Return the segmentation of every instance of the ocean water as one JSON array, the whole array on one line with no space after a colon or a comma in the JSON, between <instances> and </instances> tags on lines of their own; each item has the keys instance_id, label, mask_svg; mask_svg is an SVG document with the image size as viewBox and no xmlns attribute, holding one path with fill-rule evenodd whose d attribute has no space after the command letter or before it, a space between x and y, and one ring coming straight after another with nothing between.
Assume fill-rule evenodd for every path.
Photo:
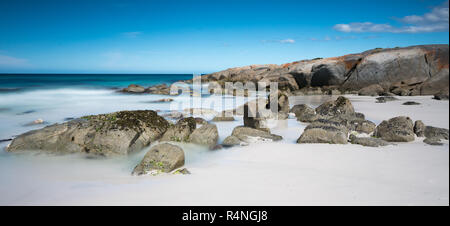
<instances>
[{"instance_id":1,"label":"ocean water","mask_svg":"<svg viewBox=\"0 0 450 226\"><path fill-rule=\"evenodd\" d=\"M130 84L138 84L144 86L148 86L163 83L173 83L180 80L192 79L192 74L0 74L0 92L9 92L44 89L67 88L67 87L74 88L84 88L91 89L108 88L110 89L126 87Z\"/></svg>"},{"instance_id":2,"label":"ocean water","mask_svg":"<svg viewBox=\"0 0 450 226\"><path fill-rule=\"evenodd\" d=\"M165 106L153 106L145 102L162 97L157 95L143 95L141 96L135 95L132 99L130 95L117 93L117 89L126 87L130 84L139 84L146 87L152 85L164 83L170 84L176 81L190 79L193 75L185 74L0 74L0 140L5 139L9 139L19 134L29 130L39 128L49 124L62 122L69 118L75 118L90 114L105 113L120 110L147 109L163 107ZM45 123L41 125L29 126L30 123L41 118Z\"/></svg>"}]
</instances>

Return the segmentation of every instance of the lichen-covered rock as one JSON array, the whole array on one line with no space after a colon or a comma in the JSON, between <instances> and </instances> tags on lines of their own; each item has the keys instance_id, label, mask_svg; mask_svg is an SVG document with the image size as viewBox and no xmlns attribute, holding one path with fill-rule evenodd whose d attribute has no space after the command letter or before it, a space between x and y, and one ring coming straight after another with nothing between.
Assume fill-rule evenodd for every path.
<instances>
[{"instance_id":1,"label":"lichen-covered rock","mask_svg":"<svg viewBox=\"0 0 450 226\"><path fill-rule=\"evenodd\" d=\"M343 83L345 79L346 66L343 62L333 61L325 62L320 64L316 64L312 66L311 71L311 86L316 87L320 86L324 86L339 85Z\"/></svg>"},{"instance_id":2,"label":"lichen-covered rock","mask_svg":"<svg viewBox=\"0 0 450 226\"><path fill-rule=\"evenodd\" d=\"M196 129L196 122L194 118L190 117L186 118L185 118L178 120L178 121L175 125L171 125L164 134L161 139L161 141L166 141L183 142L187 142L191 133Z\"/></svg>"},{"instance_id":3,"label":"lichen-covered rock","mask_svg":"<svg viewBox=\"0 0 450 226\"><path fill-rule=\"evenodd\" d=\"M234 117L220 116L215 116L212 120L212 121L217 122L222 122L231 121L235 121Z\"/></svg>"},{"instance_id":4,"label":"lichen-covered rock","mask_svg":"<svg viewBox=\"0 0 450 226\"><path fill-rule=\"evenodd\" d=\"M290 111L290 112L295 114L297 118L298 121L305 122L312 122L320 118L318 114L316 114L315 109L314 109L309 106L305 104L298 104L300 105L295 105Z\"/></svg>"},{"instance_id":5,"label":"lichen-covered rock","mask_svg":"<svg viewBox=\"0 0 450 226\"><path fill-rule=\"evenodd\" d=\"M420 95L429 95L442 94L446 95L448 100L449 90L449 61L448 44L447 46L446 59L443 60L446 60L445 64L439 63L444 67L439 68L440 70L433 71L431 75L419 86L420 90Z\"/></svg>"},{"instance_id":6,"label":"lichen-covered rock","mask_svg":"<svg viewBox=\"0 0 450 226\"><path fill-rule=\"evenodd\" d=\"M162 99L151 101L145 102L148 103L165 103L174 101L174 99L168 98L164 98Z\"/></svg>"},{"instance_id":7,"label":"lichen-covered rock","mask_svg":"<svg viewBox=\"0 0 450 226\"><path fill-rule=\"evenodd\" d=\"M218 112L212 109L202 108L186 108L188 109L184 109L184 111L186 114L195 115L217 115L218 113Z\"/></svg>"},{"instance_id":8,"label":"lichen-covered rock","mask_svg":"<svg viewBox=\"0 0 450 226\"><path fill-rule=\"evenodd\" d=\"M364 146L373 147L385 146L389 145L389 143L383 140L378 138L368 137L357 137L353 135L350 135L350 143Z\"/></svg>"},{"instance_id":9,"label":"lichen-covered rock","mask_svg":"<svg viewBox=\"0 0 450 226\"><path fill-rule=\"evenodd\" d=\"M355 112L355 117L361 119L365 119L365 115L364 114L359 112Z\"/></svg>"},{"instance_id":10,"label":"lichen-covered rock","mask_svg":"<svg viewBox=\"0 0 450 226\"><path fill-rule=\"evenodd\" d=\"M363 96L377 96L384 92L383 86L382 88L379 84L374 84L369 86L368 86L359 90L358 93L358 95Z\"/></svg>"},{"instance_id":11,"label":"lichen-covered rock","mask_svg":"<svg viewBox=\"0 0 450 226\"><path fill-rule=\"evenodd\" d=\"M199 128L195 129L189 137L189 142L201 145L205 145L209 147L211 149L215 147L217 143L219 135L218 132L217 126L213 124L208 124L204 125Z\"/></svg>"},{"instance_id":12,"label":"lichen-covered rock","mask_svg":"<svg viewBox=\"0 0 450 226\"><path fill-rule=\"evenodd\" d=\"M235 136L231 135L227 137L226 137L222 143L223 146L225 147L229 147L233 146L240 145L242 141L238 138Z\"/></svg>"},{"instance_id":13,"label":"lichen-covered rock","mask_svg":"<svg viewBox=\"0 0 450 226\"><path fill-rule=\"evenodd\" d=\"M449 100L449 95L448 91L447 93L440 92L442 93L435 94L433 98L433 99L438 100Z\"/></svg>"},{"instance_id":14,"label":"lichen-covered rock","mask_svg":"<svg viewBox=\"0 0 450 226\"><path fill-rule=\"evenodd\" d=\"M399 87L392 89L391 92L396 95L401 96L408 96L410 95L410 91L408 89L400 87Z\"/></svg>"},{"instance_id":15,"label":"lichen-covered rock","mask_svg":"<svg viewBox=\"0 0 450 226\"><path fill-rule=\"evenodd\" d=\"M277 114L277 118L280 119L285 119L288 117L289 109L290 109L288 96L286 93L279 91L275 92L277 93L270 93L269 96L268 100L269 100L266 108L271 110L273 114Z\"/></svg>"},{"instance_id":16,"label":"lichen-covered rock","mask_svg":"<svg viewBox=\"0 0 450 226\"><path fill-rule=\"evenodd\" d=\"M194 118L197 124L202 125L208 124L206 123L208 122L204 119L199 117L195 117L197 118Z\"/></svg>"},{"instance_id":17,"label":"lichen-covered rock","mask_svg":"<svg viewBox=\"0 0 450 226\"><path fill-rule=\"evenodd\" d=\"M401 116L399 117L392 118L387 121L383 121L380 125L377 126L374 133L375 137L377 137L390 142L409 142L414 141L415 137L414 130L414 125L412 121L409 117Z\"/></svg>"},{"instance_id":18,"label":"lichen-covered rock","mask_svg":"<svg viewBox=\"0 0 450 226\"><path fill-rule=\"evenodd\" d=\"M192 173L186 168L182 168L184 169L179 169L174 172L173 174L180 174L187 175Z\"/></svg>"},{"instance_id":19,"label":"lichen-covered rock","mask_svg":"<svg viewBox=\"0 0 450 226\"><path fill-rule=\"evenodd\" d=\"M315 109L316 113L320 115L320 117L325 118L330 118L341 115L355 115L355 112L350 100L349 99L342 96L340 96L334 101L329 101L324 103Z\"/></svg>"},{"instance_id":20,"label":"lichen-covered rock","mask_svg":"<svg viewBox=\"0 0 450 226\"><path fill-rule=\"evenodd\" d=\"M56 124L37 130L30 131L19 136L14 139L7 149L8 152L29 151L43 151L56 154L79 153L85 153L91 155L108 156L123 155L140 150L147 146L152 142L160 138L169 127L169 123L163 118L159 116L153 111L147 110L145 111L124 111L107 114L88 116L61 124Z\"/></svg>"},{"instance_id":21,"label":"lichen-covered rock","mask_svg":"<svg viewBox=\"0 0 450 226\"><path fill-rule=\"evenodd\" d=\"M184 165L185 159L184 151L178 146L166 143L162 143L164 144L159 144L151 148L146 154L140 163L133 169L132 175L157 174L161 172L167 173L171 171Z\"/></svg>"},{"instance_id":22,"label":"lichen-covered rock","mask_svg":"<svg viewBox=\"0 0 450 226\"><path fill-rule=\"evenodd\" d=\"M377 102L376 100L376 103L385 103L389 101L393 101L398 100L398 98L391 96L384 96L376 98Z\"/></svg>"},{"instance_id":23,"label":"lichen-covered rock","mask_svg":"<svg viewBox=\"0 0 450 226\"><path fill-rule=\"evenodd\" d=\"M356 131L360 133L365 133L369 134L373 132L375 130L376 126L373 122L364 119L362 115L359 115L359 117L356 116L357 114L353 115L341 115L333 117L325 121L329 121L336 122L344 126L350 131Z\"/></svg>"},{"instance_id":24,"label":"lichen-covered rock","mask_svg":"<svg viewBox=\"0 0 450 226\"><path fill-rule=\"evenodd\" d=\"M243 116L244 126L247 127L258 129L267 129L267 118L270 118L272 114L273 113L266 109L266 105L267 104L262 101L259 100L255 102L249 102L243 105Z\"/></svg>"},{"instance_id":25,"label":"lichen-covered rock","mask_svg":"<svg viewBox=\"0 0 450 226\"><path fill-rule=\"evenodd\" d=\"M436 138L427 138L423 140L423 142L429 145L437 146L441 146L444 144L440 142L440 139Z\"/></svg>"},{"instance_id":26,"label":"lichen-covered rock","mask_svg":"<svg viewBox=\"0 0 450 226\"><path fill-rule=\"evenodd\" d=\"M447 129L434 127L430 126L426 126L425 128L424 135L426 138L430 138L443 139L448 140L449 138L449 130Z\"/></svg>"},{"instance_id":27,"label":"lichen-covered rock","mask_svg":"<svg viewBox=\"0 0 450 226\"><path fill-rule=\"evenodd\" d=\"M426 126L425 125L421 120L417 120L416 122L415 120L414 129L414 133L415 133L417 137L424 137L425 135L425 130Z\"/></svg>"},{"instance_id":28,"label":"lichen-covered rock","mask_svg":"<svg viewBox=\"0 0 450 226\"><path fill-rule=\"evenodd\" d=\"M170 87L165 84L159 84L161 85L156 85L148 87L145 91L147 93L151 94L166 95L170 95Z\"/></svg>"},{"instance_id":29,"label":"lichen-covered rock","mask_svg":"<svg viewBox=\"0 0 450 226\"><path fill-rule=\"evenodd\" d=\"M234 127L232 134L232 136L237 137L238 139L247 143L251 143L258 140L268 140L275 141L282 140L282 137L278 135L272 134L269 132L258 129L243 126L239 126L235 128Z\"/></svg>"},{"instance_id":30,"label":"lichen-covered rock","mask_svg":"<svg viewBox=\"0 0 450 226\"><path fill-rule=\"evenodd\" d=\"M145 92L145 88L139 85L133 84L129 85L128 87L121 90L122 92L131 93L143 93Z\"/></svg>"},{"instance_id":31,"label":"lichen-covered rock","mask_svg":"<svg viewBox=\"0 0 450 226\"><path fill-rule=\"evenodd\" d=\"M168 118L166 119L177 120L182 119L184 117L183 113L176 111L171 111L171 112L164 114L160 115L163 117Z\"/></svg>"},{"instance_id":32,"label":"lichen-covered rock","mask_svg":"<svg viewBox=\"0 0 450 226\"><path fill-rule=\"evenodd\" d=\"M375 129L376 128L376 124L368 120L360 119L355 119L350 122L351 126L352 126L351 130L356 131L360 133L364 133L368 134L372 133Z\"/></svg>"},{"instance_id":33,"label":"lichen-covered rock","mask_svg":"<svg viewBox=\"0 0 450 226\"><path fill-rule=\"evenodd\" d=\"M298 138L297 143L319 143L340 144L347 144L348 130L346 127L338 122L322 119L318 119L320 120L315 121L306 127L302 135Z\"/></svg>"},{"instance_id":34,"label":"lichen-covered rock","mask_svg":"<svg viewBox=\"0 0 450 226\"><path fill-rule=\"evenodd\" d=\"M201 76L202 82L216 81L222 88L225 82L240 82L245 83L250 81L279 82L279 88L289 90L296 94L309 95L320 94L329 93L326 87L342 90L346 93L352 93L370 85L379 85L387 91L388 88L399 88L404 89L403 94L414 95L432 95L447 90L449 86L449 48L447 43L442 45L424 45L401 48L378 48L355 54L348 54L343 56L327 58L319 58L308 60L301 60L280 65L252 65L227 69L222 71Z\"/></svg>"}]
</instances>

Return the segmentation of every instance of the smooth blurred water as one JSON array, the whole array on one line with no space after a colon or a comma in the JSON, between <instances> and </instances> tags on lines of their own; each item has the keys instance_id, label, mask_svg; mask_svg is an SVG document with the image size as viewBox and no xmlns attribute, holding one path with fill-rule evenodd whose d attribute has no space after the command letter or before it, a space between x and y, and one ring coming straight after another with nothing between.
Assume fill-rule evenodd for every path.
<instances>
[{"instance_id":1,"label":"smooth blurred water","mask_svg":"<svg viewBox=\"0 0 450 226\"><path fill-rule=\"evenodd\" d=\"M128 86L130 84L138 84L144 86L148 86L163 83L173 83L180 80L192 79L192 74L0 74L0 92L10 92L27 90L65 88L90 88L94 89L103 88L120 88Z\"/></svg>"}]
</instances>

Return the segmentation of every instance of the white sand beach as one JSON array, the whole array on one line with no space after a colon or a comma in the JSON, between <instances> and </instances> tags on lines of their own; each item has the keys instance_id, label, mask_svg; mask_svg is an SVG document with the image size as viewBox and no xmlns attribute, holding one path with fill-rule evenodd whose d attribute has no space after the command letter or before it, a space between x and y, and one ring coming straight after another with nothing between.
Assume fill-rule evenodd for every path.
<instances>
[{"instance_id":1,"label":"white sand beach","mask_svg":"<svg viewBox=\"0 0 450 226\"><path fill-rule=\"evenodd\" d=\"M190 144L182 144L186 157L185 167L191 171L190 175L163 174L156 176L131 176L132 170L149 148L129 157L110 159L87 159L80 156L13 155L3 152L0 157L0 182L0 205L7 205L449 205L449 141L443 141L444 146L431 146L422 142L423 138L416 138L414 142L402 143L378 148L366 147L350 144L345 145L327 144L295 144L307 124L297 122L295 118L289 118L286 123L287 127L273 129L272 133L283 136L283 140L278 142L249 144L249 146L210 151L205 148ZM449 129L449 102L433 100L431 96L397 97L401 100L384 103L375 103L375 97L347 96L351 101L356 111L364 113L367 119L379 124L383 120L402 115L410 117L414 120L421 120L427 125ZM291 107L298 103L306 103L316 107L331 96L300 96L290 98ZM223 122L217 123L219 130L219 142L229 135L234 127L242 124L242 118L234 122ZM401 104L406 101L416 101L422 105L406 106Z\"/></svg>"}]
</instances>

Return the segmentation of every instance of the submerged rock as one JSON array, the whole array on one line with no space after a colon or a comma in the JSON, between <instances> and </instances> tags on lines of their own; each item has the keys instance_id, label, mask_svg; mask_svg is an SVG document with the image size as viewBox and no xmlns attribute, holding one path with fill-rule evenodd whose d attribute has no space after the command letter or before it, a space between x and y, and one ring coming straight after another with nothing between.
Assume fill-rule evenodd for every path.
<instances>
[{"instance_id":1,"label":"submerged rock","mask_svg":"<svg viewBox=\"0 0 450 226\"><path fill-rule=\"evenodd\" d=\"M391 96L384 96L376 98L377 102L376 100L376 103L385 103L389 101L394 101L398 100L398 98Z\"/></svg>"},{"instance_id":2,"label":"submerged rock","mask_svg":"<svg viewBox=\"0 0 450 226\"><path fill-rule=\"evenodd\" d=\"M434 95L433 99L438 100L449 100L449 96L448 92L446 93L439 93Z\"/></svg>"},{"instance_id":3,"label":"submerged rock","mask_svg":"<svg viewBox=\"0 0 450 226\"><path fill-rule=\"evenodd\" d=\"M145 88L139 85L133 84L130 85L126 88L122 89L121 92L132 93L143 93L145 92Z\"/></svg>"},{"instance_id":4,"label":"submerged rock","mask_svg":"<svg viewBox=\"0 0 450 226\"><path fill-rule=\"evenodd\" d=\"M170 91L170 87L165 84L159 84L161 85L156 85L148 87L145 91L145 92L150 94L167 95L171 95Z\"/></svg>"},{"instance_id":5,"label":"submerged rock","mask_svg":"<svg viewBox=\"0 0 450 226\"><path fill-rule=\"evenodd\" d=\"M441 146L444 144L440 142L440 139L436 138L427 138L423 140L424 143L435 146Z\"/></svg>"},{"instance_id":6,"label":"submerged rock","mask_svg":"<svg viewBox=\"0 0 450 226\"><path fill-rule=\"evenodd\" d=\"M235 121L235 118L233 117L220 116L216 116L211 120L215 122L231 121Z\"/></svg>"},{"instance_id":7,"label":"submerged rock","mask_svg":"<svg viewBox=\"0 0 450 226\"><path fill-rule=\"evenodd\" d=\"M223 146L225 147L229 147L233 146L240 145L242 141L238 138L235 136L231 135L227 137L226 137L222 143Z\"/></svg>"},{"instance_id":8,"label":"submerged rock","mask_svg":"<svg viewBox=\"0 0 450 226\"><path fill-rule=\"evenodd\" d=\"M181 148L175 145L166 143L162 144L159 144L151 148L146 154L140 163L133 169L132 175L159 174L157 173L163 172L167 173L171 171L184 165L185 161L185 157L184 152Z\"/></svg>"},{"instance_id":9,"label":"submerged rock","mask_svg":"<svg viewBox=\"0 0 450 226\"><path fill-rule=\"evenodd\" d=\"M355 117L361 119L365 119L365 115L364 114L359 112L355 112Z\"/></svg>"},{"instance_id":10,"label":"submerged rock","mask_svg":"<svg viewBox=\"0 0 450 226\"><path fill-rule=\"evenodd\" d=\"M232 133L230 137L227 137L227 142L228 146L237 144L237 140L234 137L238 139L242 142L249 143L253 143L259 141L277 141L282 140L282 137L278 135L272 134L269 132L258 129L243 126L239 126L235 128L234 128Z\"/></svg>"},{"instance_id":11,"label":"submerged rock","mask_svg":"<svg viewBox=\"0 0 450 226\"><path fill-rule=\"evenodd\" d=\"M36 110L29 110L19 113L15 114L17 115L22 115L31 114L36 112Z\"/></svg>"},{"instance_id":12,"label":"submerged rock","mask_svg":"<svg viewBox=\"0 0 450 226\"><path fill-rule=\"evenodd\" d=\"M154 111L147 110L143 111L124 111L107 114L87 116L61 124L56 124L48 126L42 129L30 131L19 136L14 139L7 149L8 152L29 151L43 151L56 154L79 153L85 153L91 155L109 156L118 155L125 155L132 152L140 150L161 137L169 126L168 122Z\"/></svg>"},{"instance_id":13,"label":"submerged rock","mask_svg":"<svg viewBox=\"0 0 450 226\"><path fill-rule=\"evenodd\" d=\"M383 121L380 125L377 126L374 133L375 137L377 137L390 142L409 142L414 141L415 137L414 130L414 125L412 121L409 117L401 116L399 117L392 118L387 121Z\"/></svg>"},{"instance_id":14,"label":"submerged rock","mask_svg":"<svg viewBox=\"0 0 450 226\"><path fill-rule=\"evenodd\" d=\"M175 101L173 99L169 98L165 98L161 99L152 101L148 101L145 103L163 103Z\"/></svg>"},{"instance_id":15,"label":"submerged rock","mask_svg":"<svg viewBox=\"0 0 450 226\"><path fill-rule=\"evenodd\" d=\"M186 168L182 168L184 169L179 169L174 172L173 174L180 174L187 175L192 173Z\"/></svg>"},{"instance_id":16,"label":"submerged rock","mask_svg":"<svg viewBox=\"0 0 450 226\"><path fill-rule=\"evenodd\" d=\"M178 120L183 118L184 117L183 113L176 111L172 111L172 112L161 115L163 117L174 120Z\"/></svg>"},{"instance_id":17,"label":"submerged rock","mask_svg":"<svg viewBox=\"0 0 450 226\"><path fill-rule=\"evenodd\" d=\"M186 108L188 109L184 109L184 111L186 114L195 115L217 115L218 113L218 112L212 109L202 108Z\"/></svg>"},{"instance_id":18,"label":"submerged rock","mask_svg":"<svg viewBox=\"0 0 450 226\"><path fill-rule=\"evenodd\" d=\"M434 127L430 126L426 126L424 132L424 136L427 138L432 138L449 140L449 130L447 129Z\"/></svg>"},{"instance_id":19,"label":"submerged rock","mask_svg":"<svg viewBox=\"0 0 450 226\"><path fill-rule=\"evenodd\" d=\"M0 142L6 142L11 141L14 139L10 138L8 139L0 139Z\"/></svg>"},{"instance_id":20,"label":"submerged rock","mask_svg":"<svg viewBox=\"0 0 450 226\"><path fill-rule=\"evenodd\" d=\"M212 124L208 124L204 125L199 128L195 129L189 137L189 142L201 145L205 145L212 149L216 146L218 139L218 130L216 125Z\"/></svg>"},{"instance_id":21,"label":"submerged rock","mask_svg":"<svg viewBox=\"0 0 450 226\"><path fill-rule=\"evenodd\" d=\"M420 103L412 101L408 101L406 102L405 102L401 105L420 105Z\"/></svg>"},{"instance_id":22,"label":"submerged rock","mask_svg":"<svg viewBox=\"0 0 450 226\"><path fill-rule=\"evenodd\" d=\"M30 126L44 124L44 123L47 124L43 119L37 119L29 123L25 124L25 126Z\"/></svg>"},{"instance_id":23,"label":"submerged rock","mask_svg":"<svg viewBox=\"0 0 450 226\"><path fill-rule=\"evenodd\" d=\"M378 138L368 137L357 137L354 135L350 135L350 143L364 146L373 147L385 146L389 145L389 143L383 140Z\"/></svg>"},{"instance_id":24,"label":"submerged rock","mask_svg":"<svg viewBox=\"0 0 450 226\"><path fill-rule=\"evenodd\" d=\"M194 118L196 122L196 123L200 125L204 125L208 123L206 120L200 117L196 117Z\"/></svg>"}]
</instances>

